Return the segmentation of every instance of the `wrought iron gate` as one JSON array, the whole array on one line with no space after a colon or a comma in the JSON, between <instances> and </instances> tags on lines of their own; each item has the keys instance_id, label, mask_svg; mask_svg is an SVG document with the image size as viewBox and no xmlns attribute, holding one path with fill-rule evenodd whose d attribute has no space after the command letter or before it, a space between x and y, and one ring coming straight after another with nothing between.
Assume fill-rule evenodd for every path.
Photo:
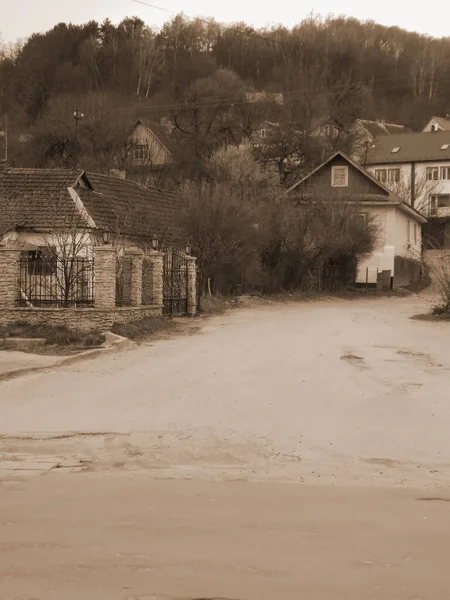
<instances>
[{"instance_id":1,"label":"wrought iron gate","mask_svg":"<svg viewBox=\"0 0 450 600\"><path fill-rule=\"evenodd\" d=\"M169 251L164 255L163 270L163 292L164 314L183 314L187 313L187 261L185 257L173 251Z\"/></svg>"}]
</instances>

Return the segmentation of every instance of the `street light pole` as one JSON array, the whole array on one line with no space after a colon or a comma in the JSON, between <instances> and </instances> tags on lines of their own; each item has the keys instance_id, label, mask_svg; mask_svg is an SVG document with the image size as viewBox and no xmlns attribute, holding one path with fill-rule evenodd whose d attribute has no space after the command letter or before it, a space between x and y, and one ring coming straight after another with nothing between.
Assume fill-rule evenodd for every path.
<instances>
[{"instance_id":1,"label":"street light pole","mask_svg":"<svg viewBox=\"0 0 450 600\"><path fill-rule=\"evenodd\" d=\"M75 121L75 168L79 167L78 166L78 123L83 119L84 115L84 114L77 109L73 112L73 117Z\"/></svg>"}]
</instances>

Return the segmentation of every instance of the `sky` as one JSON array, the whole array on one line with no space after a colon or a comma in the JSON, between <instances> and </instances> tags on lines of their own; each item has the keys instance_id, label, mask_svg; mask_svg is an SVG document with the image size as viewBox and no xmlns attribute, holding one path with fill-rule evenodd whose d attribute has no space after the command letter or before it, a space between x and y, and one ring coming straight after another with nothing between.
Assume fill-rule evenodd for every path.
<instances>
[{"instance_id":1,"label":"sky","mask_svg":"<svg viewBox=\"0 0 450 600\"><path fill-rule=\"evenodd\" d=\"M173 13L183 12L187 17L213 17L222 23L241 21L257 27L281 23L286 26L291 27L313 12L318 15L327 16L331 14L351 16L363 20L372 20L384 25L395 25L411 31L416 31L437 37L450 36L450 3L442 1L433 3L434 10L426 10L422 3L404 2L397 0L377 0L373 2L364 2L360 0L314 0L284 0L283 4L268 0L198 0L147 0L168 12L127 0L0 0L0 39L4 42L13 42L27 37L35 32L44 32L60 22L84 23L90 20L102 21L108 17L115 24L127 16L138 16L148 24L158 27L171 18Z\"/></svg>"}]
</instances>

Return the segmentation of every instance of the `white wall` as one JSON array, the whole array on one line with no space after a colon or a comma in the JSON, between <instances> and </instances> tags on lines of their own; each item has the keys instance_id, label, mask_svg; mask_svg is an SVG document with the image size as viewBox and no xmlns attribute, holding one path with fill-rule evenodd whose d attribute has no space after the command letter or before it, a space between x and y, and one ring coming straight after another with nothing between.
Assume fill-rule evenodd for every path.
<instances>
[{"instance_id":1,"label":"white wall","mask_svg":"<svg viewBox=\"0 0 450 600\"><path fill-rule=\"evenodd\" d=\"M446 162L438 162L420 163L415 165L415 189L416 195L414 205L416 209L425 214L429 213L429 196L432 194L450 194L450 180L427 181L426 177L427 167L435 167L439 168L439 178L441 173L441 167L450 167L450 161ZM367 166L367 171L375 177L375 171L381 169L389 169L400 168L400 183L383 182L385 186L392 190L396 194L404 201L411 205L411 163L407 163L397 164L393 163L387 164L371 165ZM440 209L438 216L450 216L450 209Z\"/></svg>"},{"instance_id":2,"label":"white wall","mask_svg":"<svg viewBox=\"0 0 450 600\"><path fill-rule=\"evenodd\" d=\"M361 212L366 212L374 218L379 230L378 243L372 255L358 265L356 283L376 283L378 272L389 269L394 276L394 259L396 255L413 259L420 260L422 235L421 230L421 225L398 208L394 206L361 206ZM410 240L408 243L408 222L410 230ZM416 225L416 242L414 238L414 225Z\"/></svg>"},{"instance_id":3,"label":"white wall","mask_svg":"<svg viewBox=\"0 0 450 600\"><path fill-rule=\"evenodd\" d=\"M2 244L22 248L25 250L31 250L48 246L62 246L65 241L69 247L72 242L67 236L67 239L62 239L64 236L53 235L49 233L39 233L23 231L14 231L7 234L2 240ZM92 250L95 243L95 234L87 233L79 233L77 237L76 243L81 245L80 252L76 255L87 257L92 255Z\"/></svg>"}]
</instances>

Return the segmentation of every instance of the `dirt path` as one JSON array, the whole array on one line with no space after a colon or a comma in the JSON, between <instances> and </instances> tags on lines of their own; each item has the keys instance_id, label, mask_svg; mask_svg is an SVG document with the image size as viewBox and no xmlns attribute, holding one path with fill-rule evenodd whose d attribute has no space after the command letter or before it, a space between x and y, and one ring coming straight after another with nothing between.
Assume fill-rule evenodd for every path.
<instances>
[{"instance_id":1,"label":"dirt path","mask_svg":"<svg viewBox=\"0 0 450 600\"><path fill-rule=\"evenodd\" d=\"M414 490L354 489L282 484L217 483L178 481L152 481L145 477L116 473L55 474L9 482L0 489L0 597L4 600L51 600L170 600L174 599L295 600L434 600L447 598L450 581L447 564L450 545L450 495L435 499Z\"/></svg>"},{"instance_id":2,"label":"dirt path","mask_svg":"<svg viewBox=\"0 0 450 600\"><path fill-rule=\"evenodd\" d=\"M450 578L446 564L450 548L449 325L411 321L409 315L426 311L427 297L419 298L284 304L261 304L205 321L200 334L179 337L79 365L0 383L0 600L161 600L194 599L275 600L434 600L448 597Z\"/></svg>"},{"instance_id":3,"label":"dirt path","mask_svg":"<svg viewBox=\"0 0 450 600\"><path fill-rule=\"evenodd\" d=\"M344 485L446 485L450 480L449 402L450 362L448 347L450 324L427 323L410 320L409 315L426 310L426 297L346 301L338 300L309 303L264 304L205 321L200 334L159 341L155 344L61 370L0 383L0 457L9 464L0 468L10 473L11 461L30 463L36 458L41 461L83 460L84 469L150 469L154 477L182 477L317 482Z\"/></svg>"}]
</instances>

